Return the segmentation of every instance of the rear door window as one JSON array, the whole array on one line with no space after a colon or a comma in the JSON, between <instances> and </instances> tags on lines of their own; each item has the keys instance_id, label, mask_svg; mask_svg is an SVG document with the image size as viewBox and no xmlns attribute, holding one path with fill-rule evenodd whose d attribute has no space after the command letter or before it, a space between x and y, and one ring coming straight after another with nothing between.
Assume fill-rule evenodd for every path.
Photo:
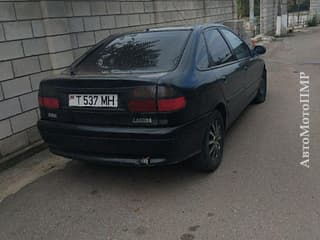
<instances>
[{"instance_id":1,"label":"rear door window","mask_svg":"<svg viewBox=\"0 0 320 240\"><path fill-rule=\"evenodd\" d=\"M197 67L200 69L207 69L209 66L209 61L208 52L205 40L203 34L201 34L198 46L197 53Z\"/></svg>"},{"instance_id":2,"label":"rear door window","mask_svg":"<svg viewBox=\"0 0 320 240\"><path fill-rule=\"evenodd\" d=\"M214 29L211 29L204 32L209 54L209 59L210 67L215 66L221 65L234 60L234 57L229 47L222 36L218 30Z\"/></svg>"},{"instance_id":3,"label":"rear door window","mask_svg":"<svg viewBox=\"0 0 320 240\"><path fill-rule=\"evenodd\" d=\"M110 42L104 44L88 56L76 67L75 72L79 74L97 74L112 73L135 72L163 72L173 70L179 62L191 31L189 30L173 30L171 31L155 31L127 34L126 34L116 38Z\"/></svg>"},{"instance_id":4,"label":"rear door window","mask_svg":"<svg viewBox=\"0 0 320 240\"><path fill-rule=\"evenodd\" d=\"M225 29L221 29L221 31L227 40L230 44L238 60L249 57L251 56L250 51L246 43L240 39L240 38L230 31Z\"/></svg>"}]
</instances>

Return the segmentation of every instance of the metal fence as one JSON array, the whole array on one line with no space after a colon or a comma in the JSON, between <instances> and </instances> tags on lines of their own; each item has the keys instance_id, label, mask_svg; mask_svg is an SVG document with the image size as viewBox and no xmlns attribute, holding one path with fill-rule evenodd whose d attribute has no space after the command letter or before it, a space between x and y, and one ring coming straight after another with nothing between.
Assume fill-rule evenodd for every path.
<instances>
[{"instance_id":1,"label":"metal fence","mask_svg":"<svg viewBox=\"0 0 320 240\"><path fill-rule=\"evenodd\" d=\"M306 26L310 15L309 11L299 11L297 12L292 12L288 14L288 27L290 28L298 26Z\"/></svg>"}]
</instances>

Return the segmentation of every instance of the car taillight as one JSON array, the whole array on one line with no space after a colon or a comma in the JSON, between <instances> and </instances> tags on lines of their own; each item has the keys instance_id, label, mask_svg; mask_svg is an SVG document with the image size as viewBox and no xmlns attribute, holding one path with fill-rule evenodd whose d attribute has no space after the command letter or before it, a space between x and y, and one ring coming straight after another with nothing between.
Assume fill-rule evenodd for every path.
<instances>
[{"instance_id":1,"label":"car taillight","mask_svg":"<svg viewBox=\"0 0 320 240\"><path fill-rule=\"evenodd\" d=\"M50 109L58 109L59 107L59 102L57 98L49 97L43 97L39 96L38 98L39 106L42 107Z\"/></svg>"},{"instance_id":2,"label":"car taillight","mask_svg":"<svg viewBox=\"0 0 320 240\"><path fill-rule=\"evenodd\" d=\"M133 100L129 102L128 107L131 112L156 112L156 102L155 100L151 100L145 99L147 100Z\"/></svg>"},{"instance_id":3,"label":"car taillight","mask_svg":"<svg viewBox=\"0 0 320 240\"><path fill-rule=\"evenodd\" d=\"M158 99L158 112L169 112L176 111L182 109L186 106L186 101L184 97L176 97L178 98L162 99Z\"/></svg>"},{"instance_id":4,"label":"car taillight","mask_svg":"<svg viewBox=\"0 0 320 240\"><path fill-rule=\"evenodd\" d=\"M176 90L171 87L163 86L159 86L158 88L154 87L139 87L134 90L132 95L133 99L129 102L128 107L130 112L172 112L177 111L183 109L186 105L186 101L185 97L181 96L182 95L177 94Z\"/></svg>"}]
</instances>

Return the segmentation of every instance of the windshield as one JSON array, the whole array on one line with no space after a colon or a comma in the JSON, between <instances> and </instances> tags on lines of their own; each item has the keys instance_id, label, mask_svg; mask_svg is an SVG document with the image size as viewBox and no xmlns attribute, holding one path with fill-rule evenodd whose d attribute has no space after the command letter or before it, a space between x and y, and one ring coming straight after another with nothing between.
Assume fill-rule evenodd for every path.
<instances>
[{"instance_id":1,"label":"windshield","mask_svg":"<svg viewBox=\"0 0 320 240\"><path fill-rule=\"evenodd\" d=\"M121 72L163 72L173 70L179 62L191 30L173 30L171 31L146 32L123 35L103 45L90 54L76 67L75 72L79 74L101 74Z\"/></svg>"}]
</instances>

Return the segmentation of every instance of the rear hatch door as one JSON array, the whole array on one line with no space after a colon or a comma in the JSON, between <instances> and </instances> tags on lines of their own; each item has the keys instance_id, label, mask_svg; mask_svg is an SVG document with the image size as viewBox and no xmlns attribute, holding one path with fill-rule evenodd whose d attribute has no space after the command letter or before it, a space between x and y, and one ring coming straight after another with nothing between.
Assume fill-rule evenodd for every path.
<instances>
[{"instance_id":1,"label":"rear hatch door","mask_svg":"<svg viewBox=\"0 0 320 240\"><path fill-rule=\"evenodd\" d=\"M132 113L129 109L128 105L131 99L134 97L135 89L139 89L144 88L155 92L151 93L155 102L156 100L156 94L157 80L160 74L147 74L143 76L119 76L115 77L83 76L77 76L57 78L48 80L42 82L39 95L48 96L53 95L59 98L59 108L56 115L56 121L78 124L109 126L120 126L157 125L157 114L152 112L144 113ZM140 122L137 119L148 119ZM43 114L48 117L51 114Z\"/></svg>"}]
</instances>

